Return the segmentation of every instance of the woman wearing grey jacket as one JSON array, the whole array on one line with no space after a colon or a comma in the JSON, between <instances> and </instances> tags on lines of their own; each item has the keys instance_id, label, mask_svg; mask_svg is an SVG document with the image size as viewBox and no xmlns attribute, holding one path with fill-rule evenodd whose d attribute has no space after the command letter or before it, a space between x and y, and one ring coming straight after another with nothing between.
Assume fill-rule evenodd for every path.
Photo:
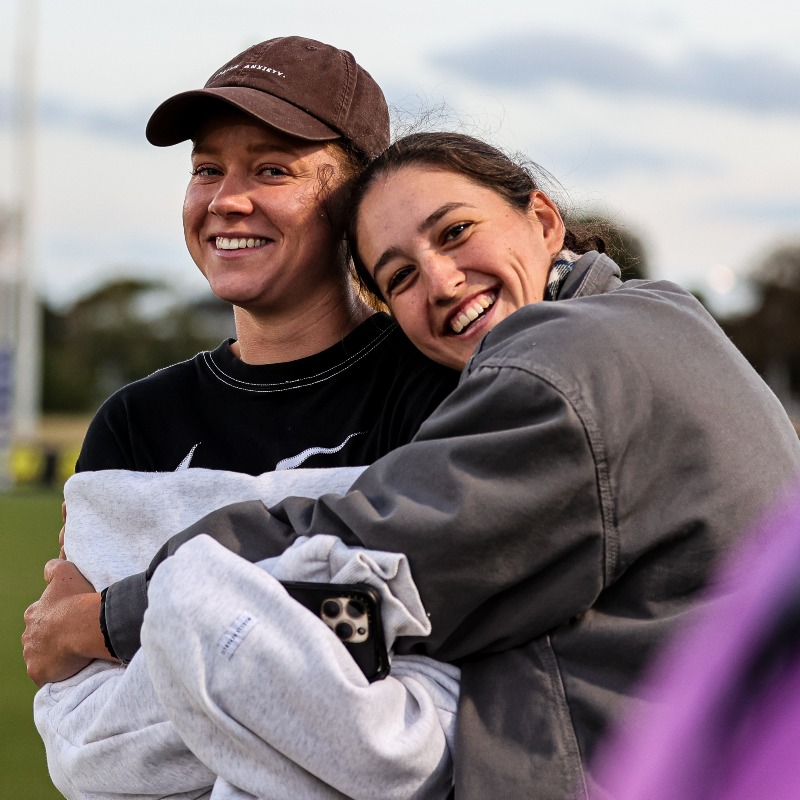
<instances>
[{"instance_id":1,"label":"woman wearing grey jacket","mask_svg":"<svg viewBox=\"0 0 800 800\"><path fill-rule=\"evenodd\" d=\"M429 638L399 640L398 652L421 653L460 665L462 678L455 747L456 796L463 800L491 797L573 798L597 791L590 761L597 741L625 702L632 703L633 687L650 653L688 613L716 558L800 468L798 438L780 404L695 298L670 282L621 282L616 264L595 251L577 258L557 209L527 173L491 147L465 136L420 133L399 141L373 163L359 186L352 240L358 263L411 339L425 354L464 371L458 388L423 425L414 440L371 465L345 495L289 499L269 509L260 503L237 504L213 513L168 543L146 573L111 586L107 597L106 620L138 631L148 582L158 598L169 573L154 568L196 534L207 533L251 561L278 555L298 537L324 532L353 545L405 553L433 627ZM146 623L142 639L177 677L188 663L179 641L162 642L157 628ZM173 684L164 682L165 703L181 706Z\"/></svg>"}]
</instances>

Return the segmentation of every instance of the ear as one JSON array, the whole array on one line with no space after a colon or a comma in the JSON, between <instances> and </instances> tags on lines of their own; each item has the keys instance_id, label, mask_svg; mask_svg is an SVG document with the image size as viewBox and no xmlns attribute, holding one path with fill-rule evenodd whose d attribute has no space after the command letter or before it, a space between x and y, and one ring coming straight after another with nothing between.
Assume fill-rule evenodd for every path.
<instances>
[{"instance_id":1,"label":"ear","mask_svg":"<svg viewBox=\"0 0 800 800\"><path fill-rule=\"evenodd\" d=\"M543 192L536 190L530 193L530 204L528 214L541 225L545 244L551 256L555 256L563 247L565 232L565 226L560 213L554 202Z\"/></svg>"}]
</instances>

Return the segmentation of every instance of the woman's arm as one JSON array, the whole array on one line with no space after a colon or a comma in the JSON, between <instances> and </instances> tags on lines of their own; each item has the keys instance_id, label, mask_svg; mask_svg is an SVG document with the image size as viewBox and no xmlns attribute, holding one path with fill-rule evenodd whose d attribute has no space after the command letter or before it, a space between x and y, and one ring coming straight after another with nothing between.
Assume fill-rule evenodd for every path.
<instances>
[{"instance_id":1,"label":"woman's arm","mask_svg":"<svg viewBox=\"0 0 800 800\"><path fill-rule=\"evenodd\" d=\"M47 562L44 569L44 578L47 585L41 597L27 608L24 615L26 626L22 636L23 652L28 674L38 686L54 681L63 680L77 673L96 658L113 660L105 646L100 626L100 596L73 563L60 559L54 559Z\"/></svg>"},{"instance_id":2,"label":"woman's arm","mask_svg":"<svg viewBox=\"0 0 800 800\"><path fill-rule=\"evenodd\" d=\"M70 593L62 586L56 608L48 595L30 608L26 655L31 675L39 684L68 677L94 658L111 658L100 629L100 597L93 591L111 585L112 601L104 617L113 654L128 662L139 647L139 629L146 604L146 578L140 574L114 584L121 577L143 570L159 547L172 533L183 529L213 509L243 498L260 498L272 502L297 492L312 495L347 489L363 470L362 466L330 469L297 469L252 476L234 472L196 469L172 473L138 473L125 470L99 471L76 474L66 483L65 494L70 510L66 541L66 555L76 562L94 587L74 581ZM126 624L130 614L138 621L132 626ZM59 576L70 570L58 568Z\"/></svg>"},{"instance_id":3,"label":"woman's arm","mask_svg":"<svg viewBox=\"0 0 800 800\"><path fill-rule=\"evenodd\" d=\"M324 531L357 546L406 553L434 629L430 638L418 642L424 653L445 661L507 649L529 641L587 610L602 589L616 536L605 456L597 422L577 397L568 397L557 386L521 368L480 368L454 392L424 424L413 442L390 453L368 468L345 495L327 494L318 500L292 497L269 509L259 502L234 504L209 515L167 542L145 572L110 587L107 597L106 622L135 651L146 602L146 586L158 566L194 536L204 532L247 560L255 561L281 553L298 537Z\"/></svg>"},{"instance_id":4,"label":"woman's arm","mask_svg":"<svg viewBox=\"0 0 800 800\"><path fill-rule=\"evenodd\" d=\"M530 641L585 612L605 586L608 558L615 557L616 532L607 461L600 425L580 397L569 395L563 387L514 363L500 367L478 367L423 425L415 440L371 465L345 496L327 495L316 501L292 497L271 508L256 530L242 528L264 548L277 547L293 536L324 530L350 544L406 553L433 628L430 638L418 643L422 652L445 662L508 650Z\"/></svg>"},{"instance_id":5,"label":"woman's arm","mask_svg":"<svg viewBox=\"0 0 800 800\"><path fill-rule=\"evenodd\" d=\"M50 561L45 566L45 581L47 585L40 599L29 606L24 615L26 627L22 637L24 657L29 677L39 686L71 677L95 659L113 659L105 646L100 626L100 596L75 566L64 562L61 566ZM131 453L124 451L121 443L126 440L116 430L120 420L124 421L124 409L115 395L103 404L90 423L76 465L77 472L111 469L136 469ZM62 505L62 528L59 535L60 559L66 560L64 535L67 516L67 507L65 501Z\"/></svg>"}]
</instances>

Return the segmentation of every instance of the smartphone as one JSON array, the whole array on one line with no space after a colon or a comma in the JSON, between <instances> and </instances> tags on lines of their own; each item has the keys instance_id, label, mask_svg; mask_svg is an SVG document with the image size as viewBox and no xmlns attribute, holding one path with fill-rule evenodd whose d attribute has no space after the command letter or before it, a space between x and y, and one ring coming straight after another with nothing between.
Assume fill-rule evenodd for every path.
<instances>
[{"instance_id":1,"label":"smartphone","mask_svg":"<svg viewBox=\"0 0 800 800\"><path fill-rule=\"evenodd\" d=\"M281 582L289 594L323 621L345 645L356 663L370 682L385 678L389 673L389 663L380 611L380 596L376 589L366 584L338 584L307 582Z\"/></svg>"}]
</instances>

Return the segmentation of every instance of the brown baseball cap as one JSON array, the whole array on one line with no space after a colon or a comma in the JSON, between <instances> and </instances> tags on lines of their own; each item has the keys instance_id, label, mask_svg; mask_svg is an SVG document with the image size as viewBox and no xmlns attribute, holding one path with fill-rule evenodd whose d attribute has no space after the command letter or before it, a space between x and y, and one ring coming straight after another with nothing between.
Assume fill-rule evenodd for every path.
<instances>
[{"instance_id":1,"label":"brown baseball cap","mask_svg":"<svg viewBox=\"0 0 800 800\"><path fill-rule=\"evenodd\" d=\"M311 39L293 36L272 39L250 47L215 72L202 89L183 92L166 100L153 113L146 127L146 138L156 146L169 146L192 138L198 126L220 101L236 108L280 131L303 140L321 142L342 139L350 143L367 156L374 157L385 149L389 142L389 121L387 105L382 91L367 71L358 65L351 53Z\"/></svg>"}]
</instances>

